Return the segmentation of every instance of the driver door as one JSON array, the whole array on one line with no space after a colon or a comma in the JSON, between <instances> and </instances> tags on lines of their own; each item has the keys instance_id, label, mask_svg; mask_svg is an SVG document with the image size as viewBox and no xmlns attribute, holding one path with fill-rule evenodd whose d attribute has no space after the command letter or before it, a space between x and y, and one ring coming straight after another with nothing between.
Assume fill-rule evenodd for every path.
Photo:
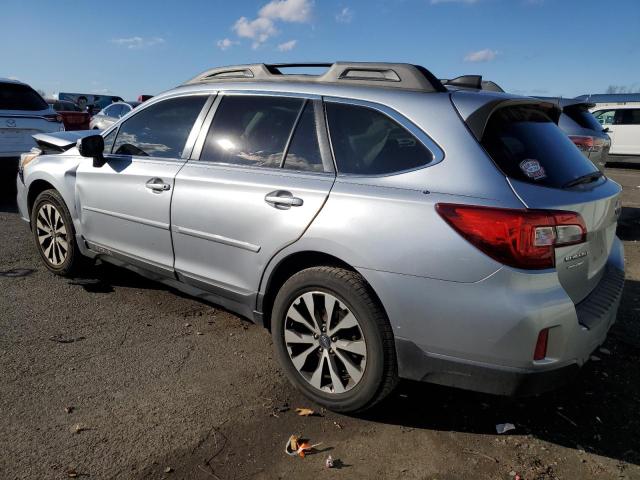
<instances>
[{"instance_id":1,"label":"driver door","mask_svg":"<svg viewBox=\"0 0 640 480\"><path fill-rule=\"evenodd\" d=\"M82 234L93 250L119 257L126 261L166 273L173 271L173 252L170 229L170 208L175 176L184 164L203 118L205 109L211 102L207 95L189 95L170 98L153 103L139 111L105 136L105 165L95 168L90 159L83 160L77 170L76 187Z\"/></svg>"}]
</instances>

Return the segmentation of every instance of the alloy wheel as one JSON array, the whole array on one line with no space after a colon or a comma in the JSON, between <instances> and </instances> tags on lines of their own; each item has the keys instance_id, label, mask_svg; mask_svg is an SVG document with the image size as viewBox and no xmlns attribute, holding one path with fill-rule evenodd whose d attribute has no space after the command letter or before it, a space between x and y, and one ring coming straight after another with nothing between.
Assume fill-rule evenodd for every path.
<instances>
[{"instance_id":1,"label":"alloy wheel","mask_svg":"<svg viewBox=\"0 0 640 480\"><path fill-rule=\"evenodd\" d=\"M38 211L36 222L37 236L40 248L44 256L50 264L57 267L64 263L69 253L69 240L65 223L63 217L55 206L50 203L44 203Z\"/></svg>"},{"instance_id":2,"label":"alloy wheel","mask_svg":"<svg viewBox=\"0 0 640 480\"><path fill-rule=\"evenodd\" d=\"M288 310L284 324L284 339L291 362L302 377L314 388L327 393L340 394L349 391L361 381L366 367L367 353L366 342L358 319L343 302L330 293L318 291L311 291L301 295L292 302Z\"/></svg>"}]
</instances>

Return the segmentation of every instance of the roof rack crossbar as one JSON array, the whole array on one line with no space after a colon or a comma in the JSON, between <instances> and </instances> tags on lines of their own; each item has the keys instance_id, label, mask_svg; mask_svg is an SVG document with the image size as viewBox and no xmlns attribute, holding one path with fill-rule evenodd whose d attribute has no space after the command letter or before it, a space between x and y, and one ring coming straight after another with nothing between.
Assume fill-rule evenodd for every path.
<instances>
[{"instance_id":1,"label":"roof rack crossbar","mask_svg":"<svg viewBox=\"0 0 640 480\"><path fill-rule=\"evenodd\" d=\"M408 90L414 90L426 92L447 91L438 79L425 68L417 65L398 63L353 62L337 62L333 63L303 63L253 64L222 67L206 70L184 84L193 84L223 81L246 81L250 80L271 81L301 81L334 84L355 84L364 86L389 87ZM290 68L328 68L325 72L319 75L297 74L284 74L281 70Z\"/></svg>"}]
</instances>

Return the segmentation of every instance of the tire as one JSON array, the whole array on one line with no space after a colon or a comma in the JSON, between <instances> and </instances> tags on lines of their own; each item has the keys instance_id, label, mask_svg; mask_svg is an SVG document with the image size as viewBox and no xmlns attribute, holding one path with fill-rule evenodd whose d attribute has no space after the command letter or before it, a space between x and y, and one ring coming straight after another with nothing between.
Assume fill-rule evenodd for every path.
<instances>
[{"instance_id":1,"label":"tire","mask_svg":"<svg viewBox=\"0 0 640 480\"><path fill-rule=\"evenodd\" d=\"M61 195L56 190L50 189L40 193L35 200L31 213L31 225L36 247L47 268L55 274L63 276L71 276L79 271L82 264L82 257L76 243L73 222L70 214Z\"/></svg>"},{"instance_id":2,"label":"tire","mask_svg":"<svg viewBox=\"0 0 640 480\"><path fill-rule=\"evenodd\" d=\"M393 333L386 315L375 295L362 276L355 272L341 268L323 266L305 269L295 274L285 282L276 296L272 312L272 335L277 357L289 380L308 397L317 403L333 411L354 413L369 409L389 394L397 384L397 365ZM328 311L332 312L331 318L327 323ZM312 305L313 315L307 306Z\"/></svg>"}]
</instances>

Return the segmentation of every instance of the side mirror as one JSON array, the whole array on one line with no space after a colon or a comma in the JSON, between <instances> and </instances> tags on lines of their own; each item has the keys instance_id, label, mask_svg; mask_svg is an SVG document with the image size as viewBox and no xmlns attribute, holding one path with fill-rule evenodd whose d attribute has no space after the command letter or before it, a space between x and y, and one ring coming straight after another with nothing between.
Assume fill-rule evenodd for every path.
<instances>
[{"instance_id":1,"label":"side mirror","mask_svg":"<svg viewBox=\"0 0 640 480\"><path fill-rule=\"evenodd\" d=\"M104 149L104 138L100 135L92 135L82 138L77 141L77 147L81 156L89 158L93 158L93 165L96 169L102 167L106 162L106 161L103 155Z\"/></svg>"}]
</instances>

